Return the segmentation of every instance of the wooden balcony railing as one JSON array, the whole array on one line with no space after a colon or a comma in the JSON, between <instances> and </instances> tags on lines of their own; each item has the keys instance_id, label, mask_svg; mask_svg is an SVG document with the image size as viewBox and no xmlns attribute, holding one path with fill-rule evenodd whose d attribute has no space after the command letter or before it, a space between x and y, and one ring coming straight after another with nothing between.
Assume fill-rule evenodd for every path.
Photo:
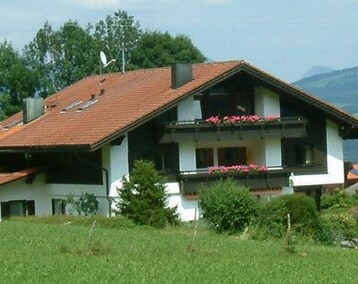
<instances>
[{"instance_id":1,"label":"wooden balcony railing","mask_svg":"<svg viewBox=\"0 0 358 284\"><path fill-rule=\"evenodd\" d=\"M234 173L208 173L207 170L191 171L179 172L179 178L181 187L181 191L186 195L196 195L198 192L198 187L204 183L208 185L217 181L223 179L231 178L244 186L251 189L265 189L276 188L290 185L290 176L291 172L285 169L281 168L271 168L265 172Z\"/></svg>"},{"instance_id":2,"label":"wooden balcony railing","mask_svg":"<svg viewBox=\"0 0 358 284\"><path fill-rule=\"evenodd\" d=\"M261 120L253 122L238 122L234 124L226 123L211 124L204 120L186 121L178 121L164 124L160 141L160 143L166 143L188 141L208 141L231 140L239 140L259 138L271 138L275 137L286 138L295 138L304 137L306 134L307 119L300 117L287 117L272 121L267 121Z\"/></svg>"}]
</instances>

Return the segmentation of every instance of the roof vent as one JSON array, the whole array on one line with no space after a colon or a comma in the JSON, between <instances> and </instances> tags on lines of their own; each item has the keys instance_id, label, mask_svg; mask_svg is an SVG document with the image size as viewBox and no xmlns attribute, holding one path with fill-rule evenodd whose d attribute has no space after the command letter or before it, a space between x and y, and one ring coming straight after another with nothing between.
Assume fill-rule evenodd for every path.
<instances>
[{"instance_id":1,"label":"roof vent","mask_svg":"<svg viewBox=\"0 0 358 284\"><path fill-rule=\"evenodd\" d=\"M193 79L193 71L192 64L186 63L176 63L171 65L171 87L174 89L178 88L184 85L189 82Z\"/></svg>"},{"instance_id":2,"label":"roof vent","mask_svg":"<svg viewBox=\"0 0 358 284\"><path fill-rule=\"evenodd\" d=\"M44 103L43 98L27 98L22 101L23 103L23 122L24 124L28 123L44 114Z\"/></svg>"}]
</instances>

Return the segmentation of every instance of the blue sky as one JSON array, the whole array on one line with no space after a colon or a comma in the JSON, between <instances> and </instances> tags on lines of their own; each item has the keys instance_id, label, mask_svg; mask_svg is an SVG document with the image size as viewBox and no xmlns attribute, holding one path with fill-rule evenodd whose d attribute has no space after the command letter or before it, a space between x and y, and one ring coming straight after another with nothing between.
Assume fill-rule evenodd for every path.
<instances>
[{"instance_id":1,"label":"blue sky","mask_svg":"<svg viewBox=\"0 0 358 284\"><path fill-rule=\"evenodd\" d=\"M143 29L167 31L173 35L182 34L189 36L194 44L209 58L216 61L243 59L272 74L290 82L300 79L309 68L316 65L328 66L334 69L340 69L358 66L358 0L302 0L298 1L282 0L143 0L14 0L0 0L0 41L9 40L17 50L21 50L35 35L47 19L55 29L69 19L76 20L84 27L88 22L93 24L120 9L125 10L137 20Z\"/></svg>"}]
</instances>

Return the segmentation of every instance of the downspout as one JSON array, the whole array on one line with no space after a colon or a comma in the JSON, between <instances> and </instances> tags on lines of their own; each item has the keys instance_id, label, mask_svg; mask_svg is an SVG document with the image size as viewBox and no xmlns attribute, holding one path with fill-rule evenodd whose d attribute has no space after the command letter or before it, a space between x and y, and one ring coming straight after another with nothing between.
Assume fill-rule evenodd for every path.
<instances>
[{"instance_id":1,"label":"downspout","mask_svg":"<svg viewBox=\"0 0 358 284\"><path fill-rule=\"evenodd\" d=\"M110 190L109 185L109 170L97 164L87 160L79 157L76 154L76 159L77 159L95 168L100 169L105 173L105 183L106 191L106 198L108 202L108 216L111 217L111 211L112 201L109 195Z\"/></svg>"},{"instance_id":2,"label":"downspout","mask_svg":"<svg viewBox=\"0 0 358 284\"><path fill-rule=\"evenodd\" d=\"M109 173L108 169L104 168L105 167L101 167L102 171L104 171L105 175L106 189L106 196L108 203L108 216L111 217L112 207L111 208L112 204L112 201L109 195L109 190L110 192L109 185Z\"/></svg>"}]
</instances>

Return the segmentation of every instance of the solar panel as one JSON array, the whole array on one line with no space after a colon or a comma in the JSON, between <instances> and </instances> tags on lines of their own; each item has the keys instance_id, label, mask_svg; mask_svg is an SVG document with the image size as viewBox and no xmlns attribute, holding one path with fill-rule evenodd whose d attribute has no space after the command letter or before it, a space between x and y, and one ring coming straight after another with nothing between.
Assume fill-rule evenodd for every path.
<instances>
[{"instance_id":1,"label":"solar panel","mask_svg":"<svg viewBox=\"0 0 358 284\"><path fill-rule=\"evenodd\" d=\"M358 176L358 169L353 168L353 169L350 170L350 172Z\"/></svg>"}]
</instances>

